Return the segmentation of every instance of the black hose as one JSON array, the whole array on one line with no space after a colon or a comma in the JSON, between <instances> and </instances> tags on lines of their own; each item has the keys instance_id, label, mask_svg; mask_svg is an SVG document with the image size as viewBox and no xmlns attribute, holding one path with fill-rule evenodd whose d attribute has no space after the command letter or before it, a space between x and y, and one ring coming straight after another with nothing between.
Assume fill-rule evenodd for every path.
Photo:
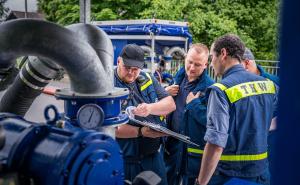
<instances>
[{"instance_id":1,"label":"black hose","mask_svg":"<svg viewBox=\"0 0 300 185\"><path fill-rule=\"evenodd\" d=\"M94 49L85 41L69 30L56 24L44 21L33 19L20 19L6 22L0 25L0 63L12 62L16 58L20 56L30 55L34 56L43 57L52 61L58 64L64 68L70 76L71 88L72 91L85 94L109 92L111 89L107 88L109 83L104 69Z\"/></svg>"},{"instance_id":2,"label":"black hose","mask_svg":"<svg viewBox=\"0 0 300 185\"><path fill-rule=\"evenodd\" d=\"M2 91L8 88L14 81L19 72L19 69L14 65L12 65L7 68L1 68L0 66L0 91Z\"/></svg>"},{"instance_id":3,"label":"black hose","mask_svg":"<svg viewBox=\"0 0 300 185\"><path fill-rule=\"evenodd\" d=\"M45 62L38 59L32 56L31 59L27 59L21 70L15 80L13 84L8 89L3 96L0 103L0 112L7 112L16 114L24 116L37 96L41 94L43 89L50 81L52 79L50 75L46 75L46 70L52 72L53 77L58 69L53 68L51 69L45 65ZM41 66L45 67L42 67L44 74L38 73L40 72L35 69ZM33 67L39 65L35 68Z\"/></svg>"},{"instance_id":4,"label":"black hose","mask_svg":"<svg viewBox=\"0 0 300 185\"><path fill-rule=\"evenodd\" d=\"M70 76L71 90L75 92L85 94L108 93L112 90L111 86L112 80L109 80L102 64L95 51L87 42L80 38L73 32L56 24L39 20L29 19L18 19L20 20L9 21L0 25L0 63L7 64L13 62L16 57L27 55L33 55L41 58L45 61L52 61L58 64L64 68ZM34 70L35 68L28 63L27 69L22 70L12 86L8 90L2 99L0 105L0 112L9 112L21 115L26 113L36 96L40 95L42 88L50 82L46 75L43 75L43 72ZM43 62L44 66L50 62Z\"/></svg>"},{"instance_id":5,"label":"black hose","mask_svg":"<svg viewBox=\"0 0 300 185\"><path fill-rule=\"evenodd\" d=\"M94 49L103 65L104 69L106 72L106 74L110 80L110 88L113 88L114 84L113 80L114 78L113 68L114 58L114 52L112 43L107 34L96 26L88 24L80 23L76 24L73 24L66 27L71 30L80 37L88 42Z\"/></svg>"}]
</instances>

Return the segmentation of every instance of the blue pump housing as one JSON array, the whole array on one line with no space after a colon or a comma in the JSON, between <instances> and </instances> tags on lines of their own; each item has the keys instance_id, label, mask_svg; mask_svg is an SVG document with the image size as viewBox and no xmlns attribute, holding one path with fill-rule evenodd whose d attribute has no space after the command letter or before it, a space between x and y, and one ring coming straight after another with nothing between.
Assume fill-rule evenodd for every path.
<instances>
[{"instance_id":1,"label":"blue pump housing","mask_svg":"<svg viewBox=\"0 0 300 185\"><path fill-rule=\"evenodd\" d=\"M125 88L115 88L115 90L108 94L102 95L104 94L90 94L86 95L72 92L67 89L64 89L56 91L55 95L57 99L64 100L64 118L68 124L70 124L75 127L80 127L77 117L78 112L81 107L87 104L94 104L100 107L104 114L103 113L104 118L102 122L96 130L98 130L102 127L109 126L114 126L128 122L130 120L126 114L122 114L121 109L121 100L126 99L128 96L129 91Z\"/></svg>"},{"instance_id":2,"label":"blue pump housing","mask_svg":"<svg viewBox=\"0 0 300 185\"><path fill-rule=\"evenodd\" d=\"M35 184L46 185L59 185L63 184L68 185L104 185L115 184L119 185L123 184L123 167L121 151L116 141L110 137L102 133L98 132L81 130L76 132L65 130L49 125L29 122L18 116L10 114L0 113L0 125L5 135L5 143L0 153L0 165L3 171L8 172L18 171L18 173L23 175L28 178L33 178Z\"/></svg>"}]
</instances>

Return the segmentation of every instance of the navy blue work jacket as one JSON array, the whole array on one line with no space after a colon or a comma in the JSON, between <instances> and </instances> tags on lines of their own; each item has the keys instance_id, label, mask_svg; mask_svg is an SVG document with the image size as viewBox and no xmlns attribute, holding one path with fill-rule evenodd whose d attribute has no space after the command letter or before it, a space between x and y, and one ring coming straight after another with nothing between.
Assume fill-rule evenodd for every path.
<instances>
[{"instance_id":1,"label":"navy blue work jacket","mask_svg":"<svg viewBox=\"0 0 300 185\"><path fill-rule=\"evenodd\" d=\"M264 77L272 81L278 86L279 86L279 78L277 76L273 75L272 75L268 73L259 65L257 65L257 67L260 72L260 76Z\"/></svg>"},{"instance_id":2,"label":"navy blue work jacket","mask_svg":"<svg viewBox=\"0 0 300 185\"><path fill-rule=\"evenodd\" d=\"M223 174L233 177L255 177L264 173L268 168L267 152L268 150L267 140L268 132L275 107L274 102L277 90L275 84L271 81L267 80L263 77L248 72L240 65L236 65L229 69L224 75L220 83L215 84L209 88L216 91L227 100L230 106L229 113L229 122L228 139L219 163L217 169L219 171Z\"/></svg>"},{"instance_id":3,"label":"navy blue work jacket","mask_svg":"<svg viewBox=\"0 0 300 185\"><path fill-rule=\"evenodd\" d=\"M197 80L196 87L190 92L196 93L200 92L200 96L189 103L185 105L183 113L183 120L180 121L179 132L190 137L192 141L200 145L199 149L203 150L205 143L203 139L205 134L206 128L206 120L207 104L208 96L206 96L206 89L215 82L208 76L206 69L202 74ZM177 174L192 176L197 176L199 171L200 167L201 158L199 154L195 154L187 152L189 146L179 141L172 138L168 138L166 145L166 149L169 154L166 162L167 168L173 165L173 175L179 175ZM180 84L184 79L186 75L184 68L181 68L175 76L175 83ZM172 128L171 123L172 114L168 116L167 123L170 128ZM176 100L176 97L173 98Z\"/></svg>"}]
</instances>

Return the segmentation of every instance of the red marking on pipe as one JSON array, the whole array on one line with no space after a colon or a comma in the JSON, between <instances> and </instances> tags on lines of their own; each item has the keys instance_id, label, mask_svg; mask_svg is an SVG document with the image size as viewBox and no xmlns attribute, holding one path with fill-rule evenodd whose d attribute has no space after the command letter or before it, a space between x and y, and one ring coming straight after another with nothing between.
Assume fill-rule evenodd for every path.
<instances>
[{"instance_id":1,"label":"red marking on pipe","mask_svg":"<svg viewBox=\"0 0 300 185\"><path fill-rule=\"evenodd\" d=\"M52 95L54 95L55 91L56 93L57 88L55 87L50 86L46 86L43 90L42 92L45 94Z\"/></svg>"}]
</instances>

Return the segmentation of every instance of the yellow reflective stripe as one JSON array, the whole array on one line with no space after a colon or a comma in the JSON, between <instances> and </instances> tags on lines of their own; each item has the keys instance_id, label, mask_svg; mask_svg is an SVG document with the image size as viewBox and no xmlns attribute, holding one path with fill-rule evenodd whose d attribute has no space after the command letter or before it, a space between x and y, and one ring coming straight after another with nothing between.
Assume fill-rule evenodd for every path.
<instances>
[{"instance_id":1,"label":"yellow reflective stripe","mask_svg":"<svg viewBox=\"0 0 300 185\"><path fill-rule=\"evenodd\" d=\"M219 88L223 91L228 88L224 85L220 83L216 83L212 85L215 86Z\"/></svg>"},{"instance_id":2,"label":"yellow reflective stripe","mask_svg":"<svg viewBox=\"0 0 300 185\"><path fill-rule=\"evenodd\" d=\"M141 91L143 91L144 90L152 84L153 84L151 77L147 72L146 75L149 79L145 84L141 86Z\"/></svg>"},{"instance_id":3,"label":"yellow reflective stripe","mask_svg":"<svg viewBox=\"0 0 300 185\"><path fill-rule=\"evenodd\" d=\"M243 98L256 95L265 94L275 94L275 86L273 82L271 81L255 81L251 82L248 82L236 85L225 90L225 92L230 102L233 103Z\"/></svg>"},{"instance_id":4,"label":"yellow reflective stripe","mask_svg":"<svg viewBox=\"0 0 300 185\"><path fill-rule=\"evenodd\" d=\"M165 116L163 115L162 116L161 114L160 119L162 122L165 118Z\"/></svg>"},{"instance_id":5,"label":"yellow reflective stripe","mask_svg":"<svg viewBox=\"0 0 300 185\"><path fill-rule=\"evenodd\" d=\"M252 155L222 155L220 159L222 161L253 161L262 160L267 158L268 154L266 151L265 153Z\"/></svg>"},{"instance_id":6,"label":"yellow reflective stripe","mask_svg":"<svg viewBox=\"0 0 300 185\"><path fill-rule=\"evenodd\" d=\"M203 154L204 151L200 149L193 148L189 148L186 150L190 153L201 154Z\"/></svg>"},{"instance_id":7,"label":"yellow reflective stripe","mask_svg":"<svg viewBox=\"0 0 300 185\"><path fill-rule=\"evenodd\" d=\"M221 155L220 161L253 161L266 159L268 156L268 152L266 152L261 154L245 155ZM200 149L192 148L187 148L187 150L189 153L202 154L203 154L204 151Z\"/></svg>"}]
</instances>

